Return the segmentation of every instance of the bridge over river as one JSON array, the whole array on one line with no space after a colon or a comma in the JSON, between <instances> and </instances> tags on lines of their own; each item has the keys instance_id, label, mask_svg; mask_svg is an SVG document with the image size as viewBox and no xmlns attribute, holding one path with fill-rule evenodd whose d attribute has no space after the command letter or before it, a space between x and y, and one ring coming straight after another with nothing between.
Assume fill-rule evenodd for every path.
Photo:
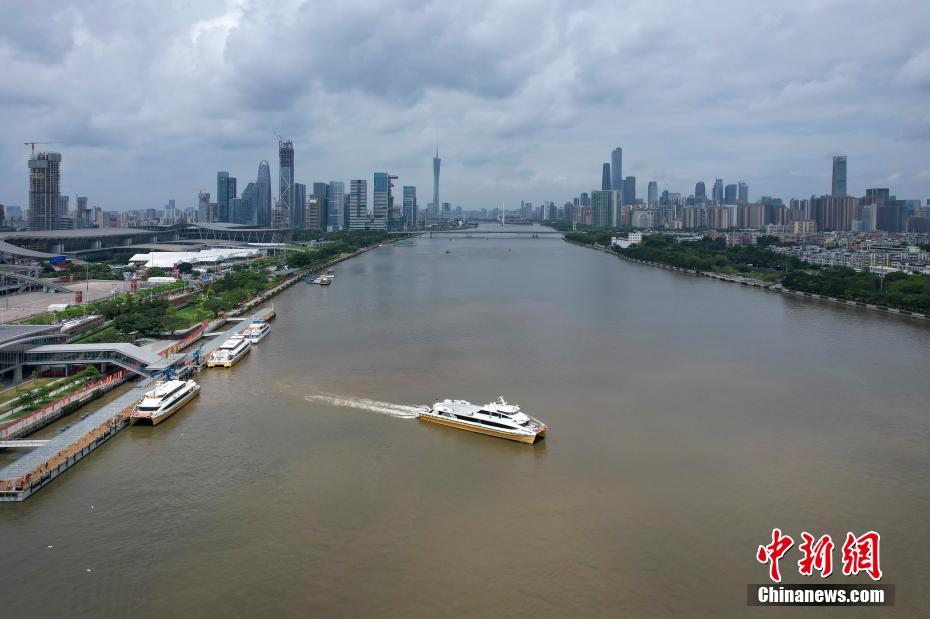
<instances>
[{"instance_id":1,"label":"bridge over river","mask_svg":"<svg viewBox=\"0 0 930 619\"><path fill-rule=\"evenodd\" d=\"M542 236L563 236L565 233L561 231L548 229L512 230L500 229L502 230L490 230L475 228L467 228L465 229L434 231L429 231L429 237L438 236L463 236L467 238L487 238L491 235L508 235L516 237L529 238L538 238Z\"/></svg>"}]
</instances>

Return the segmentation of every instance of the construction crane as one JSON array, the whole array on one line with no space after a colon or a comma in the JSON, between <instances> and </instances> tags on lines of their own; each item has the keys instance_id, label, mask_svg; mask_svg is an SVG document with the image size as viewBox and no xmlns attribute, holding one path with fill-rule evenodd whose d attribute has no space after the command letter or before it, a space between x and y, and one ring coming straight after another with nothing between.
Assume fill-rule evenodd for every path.
<instances>
[{"instance_id":1,"label":"construction crane","mask_svg":"<svg viewBox=\"0 0 930 619\"><path fill-rule=\"evenodd\" d=\"M60 144L64 142L58 141L35 141L33 142L24 142L24 145L31 146L31 154L33 159L35 156L35 145L40 144L38 145L55 144Z\"/></svg>"}]
</instances>

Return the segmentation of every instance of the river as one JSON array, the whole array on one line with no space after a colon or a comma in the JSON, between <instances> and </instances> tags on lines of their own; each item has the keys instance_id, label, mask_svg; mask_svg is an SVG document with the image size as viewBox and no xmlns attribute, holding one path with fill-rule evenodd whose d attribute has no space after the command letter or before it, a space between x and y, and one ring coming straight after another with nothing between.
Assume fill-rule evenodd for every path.
<instances>
[{"instance_id":1,"label":"river","mask_svg":"<svg viewBox=\"0 0 930 619\"><path fill-rule=\"evenodd\" d=\"M435 616L746 615L746 584L766 582L767 568L755 561L756 546L767 543L775 526L799 539L801 531L832 534L839 547L847 531L880 531L884 583L897 585L897 612L917 615L930 605L924 578L930 565L930 438L927 324L632 264L558 239L490 236L483 238L418 237L411 245L385 246L338 265L335 283L327 288L300 283L274 299L274 330L235 369L203 372L201 397L158 427L130 427L26 502L0 505L0 533L6 566L2 589L5 616ZM447 429L413 420L410 409L440 396L485 401L504 395L549 424L549 437L532 446ZM797 574L795 547L781 563L786 582L810 582ZM834 575L829 582L868 582L867 578Z\"/></svg>"}]
</instances>

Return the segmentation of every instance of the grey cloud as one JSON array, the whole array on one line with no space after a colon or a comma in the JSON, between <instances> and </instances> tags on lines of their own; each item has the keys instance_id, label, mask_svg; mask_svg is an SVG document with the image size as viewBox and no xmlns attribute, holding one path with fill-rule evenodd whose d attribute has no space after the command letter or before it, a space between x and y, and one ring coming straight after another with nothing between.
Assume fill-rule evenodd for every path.
<instances>
[{"instance_id":1,"label":"grey cloud","mask_svg":"<svg viewBox=\"0 0 930 619\"><path fill-rule=\"evenodd\" d=\"M930 4L920 0L715 1L639 0L480 0L464 3L418 0L275 1L233 0L122 2L115 0L63 0L51 8L30 3L0 24L0 134L16 138L0 145L0 187L13 188L0 202L25 203L22 139L61 137L67 180L107 204L158 206L169 196L191 206L199 189L213 185L217 168L249 179L259 159L275 160L274 129L295 140L298 181L365 177L378 168L400 174L400 184L431 185L430 157L438 141L443 155L443 195L465 207L550 199L558 202L599 185L600 166L616 144L625 147L625 174L636 175L642 192L652 178L671 191L691 192L696 180L748 180L752 195L804 196L824 191L829 162L821 154L842 151L849 155L851 190L898 172L896 194L917 197L930 193L925 173L927 129L925 96L930 80L930 58L922 25L930 22ZM148 192L139 192L135 177L144 173Z\"/></svg>"}]
</instances>

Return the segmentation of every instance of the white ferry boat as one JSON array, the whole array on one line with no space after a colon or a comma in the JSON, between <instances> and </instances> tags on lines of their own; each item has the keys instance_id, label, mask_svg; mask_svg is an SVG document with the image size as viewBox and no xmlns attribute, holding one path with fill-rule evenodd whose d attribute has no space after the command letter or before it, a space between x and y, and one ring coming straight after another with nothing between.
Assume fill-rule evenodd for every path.
<instances>
[{"instance_id":1,"label":"white ferry boat","mask_svg":"<svg viewBox=\"0 0 930 619\"><path fill-rule=\"evenodd\" d=\"M545 436L547 429L546 425L540 421L523 413L517 405L508 403L501 397L498 401L479 406L463 400L452 400L448 399L434 403L430 409L421 413L418 419L469 431L526 443L532 443Z\"/></svg>"},{"instance_id":2,"label":"white ferry boat","mask_svg":"<svg viewBox=\"0 0 930 619\"><path fill-rule=\"evenodd\" d=\"M251 341L247 338L241 335L235 335L226 340L221 346L210 354L207 360L207 367L231 367L240 360L243 356L249 352L251 345Z\"/></svg>"},{"instance_id":3,"label":"white ferry boat","mask_svg":"<svg viewBox=\"0 0 930 619\"><path fill-rule=\"evenodd\" d=\"M156 425L175 412L199 394L200 386L194 380L169 380L158 385L153 390L146 392L143 399L136 407L130 417L130 421L133 425L141 423Z\"/></svg>"},{"instance_id":4,"label":"white ferry boat","mask_svg":"<svg viewBox=\"0 0 930 619\"><path fill-rule=\"evenodd\" d=\"M270 325L266 322L262 321L257 321L250 324L243 334L253 345L259 342L267 336L271 329Z\"/></svg>"}]
</instances>

